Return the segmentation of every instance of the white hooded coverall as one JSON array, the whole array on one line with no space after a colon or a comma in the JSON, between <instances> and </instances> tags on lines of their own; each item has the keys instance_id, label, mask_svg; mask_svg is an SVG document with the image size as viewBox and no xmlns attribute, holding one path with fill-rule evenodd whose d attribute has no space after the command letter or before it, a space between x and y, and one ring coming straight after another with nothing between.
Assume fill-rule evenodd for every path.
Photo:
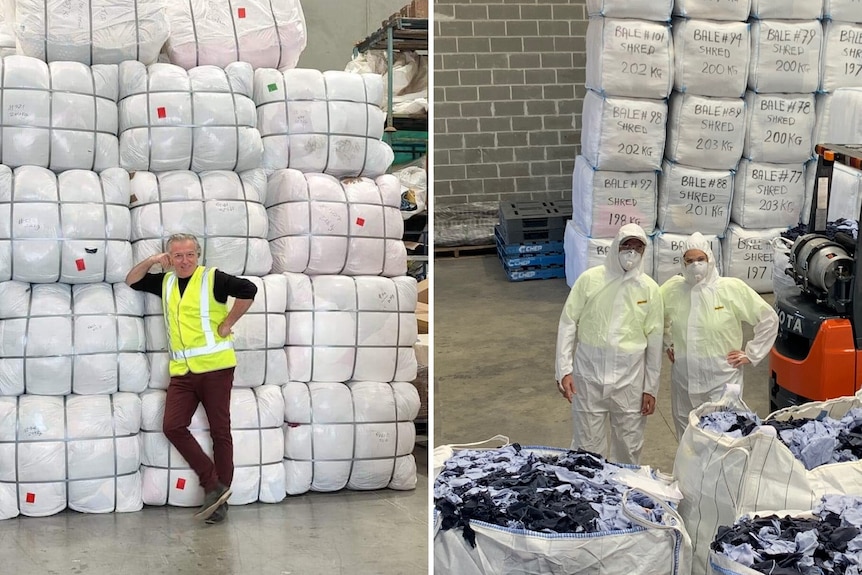
<instances>
[{"instance_id":1,"label":"white hooded coverall","mask_svg":"<svg viewBox=\"0 0 862 575\"><path fill-rule=\"evenodd\" d=\"M778 317L774 310L751 288L740 279L720 277L709 242L699 233L694 233L685 244L685 251L696 249L706 253L708 260L707 272L703 279L693 285L680 275L668 279L661 288L665 317L665 347L673 349L675 361L672 366L671 381L672 411L677 439L681 437L687 426L690 411L705 403L719 401L727 384L743 385L743 368L734 368L726 358L731 351L742 350L754 366L767 356L777 335ZM754 338L743 348L742 321L754 326Z\"/></svg>"},{"instance_id":2,"label":"white hooded coverall","mask_svg":"<svg viewBox=\"0 0 862 575\"><path fill-rule=\"evenodd\" d=\"M646 244L647 238L642 228L634 224L627 224L620 229L609 250L604 264L588 269L575 282L567 299L559 322L556 357L556 378L559 383L565 375L573 374L575 393L572 399L573 431L572 449L583 449L599 453L614 462L637 464L643 444L643 434L646 417L641 414L643 393L657 396L661 363L663 311L659 288L655 281L642 272L642 262L628 272L623 269L619 259L619 246L627 238L636 237Z\"/></svg>"}]
</instances>

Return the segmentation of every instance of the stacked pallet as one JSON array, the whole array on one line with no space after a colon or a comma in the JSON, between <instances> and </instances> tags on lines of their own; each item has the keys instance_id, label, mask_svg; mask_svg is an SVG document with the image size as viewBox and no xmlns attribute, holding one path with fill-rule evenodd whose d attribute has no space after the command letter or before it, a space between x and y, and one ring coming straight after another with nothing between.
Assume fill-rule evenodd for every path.
<instances>
[{"instance_id":1,"label":"stacked pallet","mask_svg":"<svg viewBox=\"0 0 862 575\"><path fill-rule=\"evenodd\" d=\"M510 281L521 281L535 279L545 279L565 277L565 257L563 251L563 240L566 222L571 216L571 209L566 205L560 205L554 202L500 202L499 223L495 227L495 238L498 256L501 261L505 273Z\"/></svg>"}]
</instances>

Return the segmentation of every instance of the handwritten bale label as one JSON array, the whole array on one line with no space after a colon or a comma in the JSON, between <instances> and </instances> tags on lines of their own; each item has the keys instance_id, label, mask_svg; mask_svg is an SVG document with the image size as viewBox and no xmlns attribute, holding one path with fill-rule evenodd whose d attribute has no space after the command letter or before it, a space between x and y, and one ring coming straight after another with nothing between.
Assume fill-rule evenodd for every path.
<instances>
[{"instance_id":1,"label":"handwritten bale label","mask_svg":"<svg viewBox=\"0 0 862 575\"><path fill-rule=\"evenodd\" d=\"M668 126L666 156L672 161L690 166L708 169L733 169L741 157L744 143L744 103L743 99L713 98L688 94L675 93L671 100Z\"/></svg>"},{"instance_id":2,"label":"handwritten bale label","mask_svg":"<svg viewBox=\"0 0 862 575\"><path fill-rule=\"evenodd\" d=\"M819 82L823 30L819 21L802 22L784 21L762 21L758 20L751 23L752 44L753 48L749 70L749 88L760 93L812 93L818 90Z\"/></svg>"},{"instance_id":3,"label":"handwritten bale label","mask_svg":"<svg viewBox=\"0 0 862 575\"><path fill-rule=\"evenodd\" d=\"M841 22L828 22L825 26L824 52L822 62L822 76L821 89L826 92L832 92L839 88L862 87L862 24L857 24ZM859 11L862 12L862 5L860 5Z\"/></svg>"},{"instance_id":4,"label":"handwritten bale label","mask_svg":"<svg viewBox=\"0 0 862 575\"><path fill-rule=\"evenodd\" d=\"M703 170L665 162L659 180L659 195L658 224L663 231L684 234L699 232L709 234L723 234L729 219L731 198L733 191L733 172L729 170Z\"/></svg>"},{"instance_id":5,"label":"handwritten bale label","mask_svg":"<svg viewBox=\"0 0 862 575\"><path fill-rule=\"evenodd\" d=\"M745 159L740 162L736 175L731 213L732 221L745 228L763 228L795 225L799 220L805 196L805 173L803 164L776 164L755 162Z\"/></svg>"},{"instance_id":6,"label":"handwritten bale label","mask_svg":"<svg viewBox=\"0 0 862 575\"><path fill-rule=\"evenodd\" d=\"M803 162L810 157L813 147L812 136L816 122L815 95L805 95L757 94L750 91L746 97L746 132L743 156L755 161L780 163Z\"/></svg>"},{"instance_id":7,"label":"handwritten bale label","mask_svg":"<svg viewBox=\"0 0 862 575\"><path fill-rule=\"evenodd\" d=\"M675 58L674 88L679 91L694 94L725 97L740 97L744 94L747 84L750 53L750 37L748 25L744 22L720 22L676 19L673 26L673 34Z\"/></svg>"},{"instance_id":8,"label":"handwritten bale label","mask_svg":"<svg viewBox=\"0 0 862 575\"><path fill-rule=\"evenodd\" d=\"M722 242L722 249L724 261L723 276L728 277L735 277L742 280L754 290L760 293L765 293L773 291L774 252L770 242L780 235L786 228L782 227L753 230L749 230L735 224L730 224Z\"/></svg>"}]
</instances>

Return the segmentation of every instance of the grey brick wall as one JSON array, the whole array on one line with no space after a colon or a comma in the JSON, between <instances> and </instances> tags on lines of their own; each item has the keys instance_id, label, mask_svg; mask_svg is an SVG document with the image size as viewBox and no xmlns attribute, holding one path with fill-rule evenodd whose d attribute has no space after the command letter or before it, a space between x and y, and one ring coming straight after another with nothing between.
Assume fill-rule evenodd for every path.
<instances>
[{"instance_id":1,"label":"grey brick wall","mask_svg":"<svg viewBox=\"0 0 862 575\"><path fill-rule=\"evenodd\" d=\"M574 159L580 148L580 131L572 127L580 125L586 62L585 39L587 21L584 0L434 0L434 201L440 206L479 201L546 199L570 199Z\"/></svg>"}]
</instances>

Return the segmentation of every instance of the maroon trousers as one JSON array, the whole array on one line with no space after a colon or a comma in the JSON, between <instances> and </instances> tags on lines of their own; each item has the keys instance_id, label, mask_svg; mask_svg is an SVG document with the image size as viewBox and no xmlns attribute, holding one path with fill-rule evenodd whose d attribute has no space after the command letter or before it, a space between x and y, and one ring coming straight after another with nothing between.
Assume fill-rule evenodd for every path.
<instances>
[{"instance_id":1,"label":"maroon trousers","mask_svg":"<svg viewBox=\"0 0 862 575\"><path fill-rule=\"evenodd\" d=\"M235 367L201 374L189 373L185 375L172 377L168 388L163 423L163 432L199 477L200 485L208 492L215 488L219 482L225 486L231 485L234 470L233 461L233 448L230 424L230 398ZM214 461L209 458L189 431L188 427L199 403L202 403L208 419L213 446Z\"/></svg>"}]
</instances>

